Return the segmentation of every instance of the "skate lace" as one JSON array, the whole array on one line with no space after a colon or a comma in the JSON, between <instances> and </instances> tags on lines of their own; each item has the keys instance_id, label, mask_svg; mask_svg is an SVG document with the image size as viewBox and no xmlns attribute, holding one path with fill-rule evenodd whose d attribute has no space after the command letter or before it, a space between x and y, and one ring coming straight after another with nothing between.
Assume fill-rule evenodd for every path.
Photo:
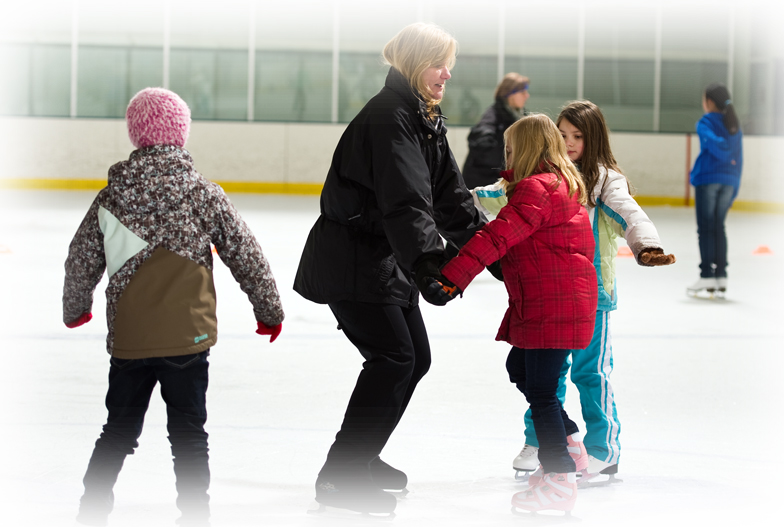
<instances>
[{"instance_id":1,"label":"skate lace","mask_svg":"<svg viewBox=\"0 0 784 527\"><path fill-rule=\"evenodd\" d=\"M530 457L538 453L538 448L534 447L530 445L526 444L522 450L520 452L519 456L526 457Z\"/></svg>"}]
</instances>

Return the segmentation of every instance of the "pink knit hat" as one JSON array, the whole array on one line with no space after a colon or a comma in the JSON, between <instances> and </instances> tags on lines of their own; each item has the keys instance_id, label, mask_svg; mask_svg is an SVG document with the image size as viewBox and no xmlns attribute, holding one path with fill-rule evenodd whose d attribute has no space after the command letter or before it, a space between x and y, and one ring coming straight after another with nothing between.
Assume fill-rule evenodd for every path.
<instances>
[{"instance_id":1,"label":"pink knit hat","mask_svg":"<svg viewBox=\"0 0 784 527\"><path fill-rule=\"evenodd\" d=\"M137 93L131 100L126 111L126 118L130 140L137 149L155 145L173 145L183 148L188 138L191 120L190 110L185 102L174 92L161 88L145 88Z\"/></svg>"}]
</instances>

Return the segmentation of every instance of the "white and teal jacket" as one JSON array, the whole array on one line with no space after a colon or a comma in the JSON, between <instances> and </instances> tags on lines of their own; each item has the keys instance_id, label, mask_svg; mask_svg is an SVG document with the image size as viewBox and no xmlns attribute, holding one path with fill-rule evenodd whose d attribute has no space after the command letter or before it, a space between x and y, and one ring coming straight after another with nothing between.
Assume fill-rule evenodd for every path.
<instances>
[{"instance_id":1,"label":"white and teal jacket","mask_svg":"<svg viewBox=\"0 0 784 527\"><path fill-rule=\"evenodd\" d=\"M592 192L596 207L586 206L593 231L596 245L594 260L598 283L598 311L611 311L617 309L616 272L615 262L618 251L618 237L624 237L638 264L641 251L647 248L662 248L659 236L654 225L629 192L626 178L618 172L600 166L600 177ZM486 215L494 216L508 202L500 181L492 185L476 188L471 191L477 208Z\"/></svg>"}]
</instances>

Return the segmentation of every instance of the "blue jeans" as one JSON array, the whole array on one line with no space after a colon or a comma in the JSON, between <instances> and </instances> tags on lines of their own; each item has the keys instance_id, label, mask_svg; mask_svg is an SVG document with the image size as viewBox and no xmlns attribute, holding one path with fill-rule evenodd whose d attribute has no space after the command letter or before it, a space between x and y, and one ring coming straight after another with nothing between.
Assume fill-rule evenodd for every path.
<instances>
[{"instance_id":1,"label":"blue jeans","mask_svg":"<svg viewBox=\"0 0 784 527\"><path fill-rule=\"evenodd\" d=\"M133 454L142 431L144 419L154 387L160 382L162 395L167 407L167 426L174 462L174 469L178 494L177 505L185 517L209 517L209 494L210 473L208 463L208 435L203 428L207 418L206 405L206 394L208 383L208 350L200 353L180 356L139 359L120 359L112 357L110 361L109 386L106 398L108 417L102 433L96 443L83 481L85 488L80 514L90 507L101 509L94 512L108 514L113 500L112 490L127 455Z\"/></svg>"},{"instance_id":2,"label":"blue jeans","mask_svg":"<svg viewBox=\"0 0 784 527\"><path fill-rule=\"evenodd\" d=\"M717 183L695 186L695 203L701 261L700 266L702 278L721 278L726 277L727 257L727 243L725 227L725 221L728 211L732 204L735 191L734 186Z\"/></svg>"},{"instance_id":3,"label":"blue jeans","mask_svg":"<svg viewBox=\"0 0 784 527\"><path fill-rule=\"evenodd\" d=\"M577 426L568 416L558 398L557 394L562 367L570 351L563 349L524 349L513 347L508 356L506 366L511 380L525 396L530 406L531 414L539 443L538 457L545 472L565 473L577 471L575 464L567 450L567 437L579 431Z\"/></svg>"}]
</instances>

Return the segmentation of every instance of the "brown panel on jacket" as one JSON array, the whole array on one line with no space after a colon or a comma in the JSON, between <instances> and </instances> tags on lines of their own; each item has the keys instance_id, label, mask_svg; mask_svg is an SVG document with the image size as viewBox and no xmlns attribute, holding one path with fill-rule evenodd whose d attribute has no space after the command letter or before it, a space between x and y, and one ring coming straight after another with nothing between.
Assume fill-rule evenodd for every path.
<instances>
[{"instance_id":1,"label":"brown panel on jacket","mask_svg":"<svg viewBox=\"0 0 784 527\"><path fill-rule=\"evenodd\" d=\"M115 331L113 356L128 359L183 355L205 351L217 342L216 299L212 272L203 266L159 246L136 272L119 299L114 327Z\"/></svg>"}]
</instances>

